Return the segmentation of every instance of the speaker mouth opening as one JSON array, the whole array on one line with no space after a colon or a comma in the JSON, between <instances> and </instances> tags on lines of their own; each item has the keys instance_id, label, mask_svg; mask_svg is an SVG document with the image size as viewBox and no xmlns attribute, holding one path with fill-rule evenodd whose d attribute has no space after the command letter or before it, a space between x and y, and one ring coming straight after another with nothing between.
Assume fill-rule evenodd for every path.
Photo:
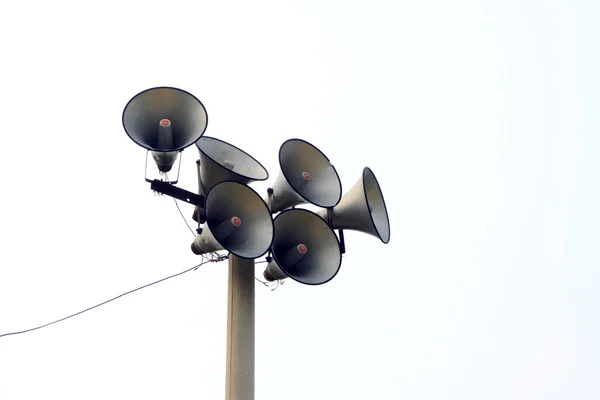
<instances>
[{"instance_id":1,"label":"speaker mouth opening","mask_svg":"<svg viewBox=\"0 0 600 400\"><path fill-rule=\"evenodd\" d=\"M386 244L390 241L390 226L388 212L382 192L375 175L369 167L365 167L363 171L363 191L366 203L369 208L369 216L374 227L381 241ZM383 214L378 216L374 217L372 211L374 208L383 209Z\"/></svg>"},{"instance_id":2,"label":"speaker mouth opening","mask_svg":"<svg viewBox=\"0 0 600 400\"><path fill-rule=\"evenodd\" d=\"M256 181L263 181L269 178L269 174L266 168L256 159L245 151L234 145L216 138L207 136L201 136L195 143L199 151L212 161L217 164L227 168L229 172L241 178ZM230 160L232 159L224 159L220 161L215 158L214 154L208 154L211 152L208 149L202 150L200 143L202 141L214 141L224 146L242 154L254 163L252 168L257 170L251 172L253 175L244 174L235 170L235 163ZM233 169L229 168L233 165ZM224 162L227 165L223 165Z\"/></svg>"},{"instance_id":3,"label":"speaker mouth opening","mask_svg":"<svg viewBox=\"0 0 600 400\"><path fill-rule=\"evenodd\" d=\"M320 285L331 281L339 272L342 260L339 241L335 233L321 217L311 211L303 209L287 209L278 214L274 219L275 229L277 233L277 224L295 227L291 232L281 233L286 231L280 225L280 237L274 237L272 247L272 254L273 258L283 273L293 280L305 285ZM313 277L296 274L290 268L285 266L285 260L280 258L292 249L301 245L306 249L304 257L300 262L308 263L315 262L321 265L311 265ZM309 232L309 236L301 237L298 232ZM281 252L277 247L281 246Z\"/></svg>"},{"instance_id":4,"label":"speaker mouth opening","mask_svg":"<svg viewBox=\"0 0 600 400\"><path fill-rule=\"evenodd\" d=\"M340 201L342 197L342 187L339 175L330 160L322 151L312 144L302 139L293 138L285 141L281 146L279 152L279 162L282 174L288 183L301 198L307 202L323 208L328 208L336 206ZM304 147L303 151L309 151L323 160L327 162L332 169L334 173L336 184L336 192L334 196L328 196L334 198L327 201L320 201L313 198L311 199L300 186L293 183L296 180L286 166L284 159L284 154L290 146L298 147L298 145ZM300 175L306 181L310 181L314 182L318 181L317 174L307 172L303 167ZM307 179L305 174L308 174L309 178ZM310 166L315 168L315 165Z\"/></svg>"},{"instance_id":5,"label":"speaker mouth opening","mask_svg":"<svg viewBox=\"0 0 600 400\"><path fill-rule=\"evenodd\" d=\"M206 197L206 221L215 239L223 249L238 257L246 259L253 259L261 257L271 248L274 238L274 223L267 205L258 194L250 187L234 181L224 181L213 186ZM226 237L221 237L219 230L213 231L213 227L218 227L225 223Z\"/></svg>"},{"instance_id":6,"label":"speaker mouth opening","mask_svg":"<svg viewBox=\"0 0 600 400\"><path fill-rule=\"evenodd\" d=\"M122 124L125 131L132 141L141 147L154 152L170 152L181 151L195 143L206 131L208 120L206 109L201 101L191 93L175 87L161 86L147 89L140 92L134 96L127 102L122 115ZM175 135L174 140L178 142L171 148L165 149L155 145L153 137L154 128L158 132L159 122L164 119L172 120L174 132L178 132L181 125L185 126L184 132L191 126L200 125L200 129L190 129L195 133L187 136ZM193 110L195 114L200 114L197 121L181 118L172 118L173 106L168 107L174 102L172 98L160 100L161 92L167 92L164 96L179 96L177 100L179 106ZM143 97L155 97L154 107L164 106L167 111L163 112L158 115L151 115L155 110L141 103L148 100Z\"/></svg>"}]
</instances>

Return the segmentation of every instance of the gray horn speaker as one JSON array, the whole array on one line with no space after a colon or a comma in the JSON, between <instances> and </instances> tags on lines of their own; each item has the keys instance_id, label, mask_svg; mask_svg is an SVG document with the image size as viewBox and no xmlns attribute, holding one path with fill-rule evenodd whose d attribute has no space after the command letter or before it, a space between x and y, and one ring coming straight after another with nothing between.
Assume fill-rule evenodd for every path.
<instances>
[{"instance_id":1,"label":"gray horn speaker","mask_svg":"<svg viewBox=\"0 0 600 400\"><path fill-rule=\"evenodd\" d=\"M267 252L273 242L274 227L273 220L266 204L256 192L247 186L236 182L226 181L214 185L206 197L205 208L206 222L201 234L197 236L191 247L194 254L202 254L220 250L226 250L235 255L244 258L257 258Z\"/></svg>"},{"instance_id":2,"label":"gray horn speaker","mask_svg":"<svg viewBox=\"0 0 600 400\"><path fill-rule=\"evenodd\" d=\"M266 180L269 176L267 171L258 161L248 154L235 146L221 140L211 137L203 136L195 143L200 152L201 172L201 180L203 193L208 193L211 188L218 183L227 180L246 184L253 181L259 181Z\"/></svg>"},{"instance_id":3,"label":"gray horn speaker","mask_svg":"<svg viewBox=\"0 0 600 400\"><path fill-rule=\"evenodd\" d=\"M177 158L179 151L193 144L204 134L207 124L207 114L203 105L195 96L183 90L171 87L156 87L140 92L129 101L123 111L122 120L125 131L136 144L150 151L159 169L164 172L168 172Z\"/></svg>"},{"instance_id":4,"label":"gray horn speaker","mask_svg":"<svg viewBox=\"0 0 600 400\"><path fill-rule=\"evenodd\" d=\"M370 168L365 167L362 176L356 183L343 197L339 204L333 209L332 222L333 229L343 229L356 230L376 236L384 243L388 243L390 239L390 227L388 215L381 189L375 176ZM317 214L327 221L327 210L320 210Z\"/></svg>"},{"instance_id":5,"label":"gray horn speaker","mask_svg":"<svg viewBox=\"0 0 600 400\"><path fill-rule=\"evenodd\" d=\"M274 219L275 235L272 247L273 260L269 263L264 273L265 280L272 281L289 277L303 284L316 285L325 283L332 279L339 271L341 264L341 256L340 247L337 237L330 227L317 215L307 210L299 209L290 209L282 212Z\"/></svg>"},{"instance_id":6,"label":"gray horn speaker","mask_svg":"<svg viewBox=\"0 0 600 400\"><path fill-rule=\"evenodd\" d=\"M325 155L313 145L301 139L289 139L280 146L279 157L281 172L273 186L273 197L271 207L273 213L306 202L322 207L334 207L341 199L341 183L336 170Z\"/></svg>"}]
</instances>

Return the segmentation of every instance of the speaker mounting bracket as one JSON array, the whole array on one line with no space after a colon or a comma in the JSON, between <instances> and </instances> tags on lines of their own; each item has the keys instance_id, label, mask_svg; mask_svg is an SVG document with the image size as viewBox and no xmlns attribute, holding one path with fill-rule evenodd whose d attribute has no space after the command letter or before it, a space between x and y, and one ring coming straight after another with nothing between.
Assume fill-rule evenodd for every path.
<instances>
[{"instance_id":1,"label":"speaker mounting bracket","mask_svg":"<svg viewBox=\"0 0 600 400\"><path fill-rule=\"evenodd\" d=\"M159 193L167 195L174 198L202 208L204 208L205 204L205 197L197 194L178 187L168 182L157 180L152 180L151 183L151 189Z\"/></svg>"},{"instance_id":2,"label":"speaker mounting bracket","mask_svg":"<svg viewBox=\"0 0 600 400\"><path fill-rule=\"evenodd\" d=\"M270 212L272 212L272 205L273 195L274 193L273 188L269 187L267 190L267 205Z\"/></svg>"},{"instance_id":3,"label":"speaker mounting bracket","mask_svg":"<svg viewBox=\"0 0 600 400\"><path fill-rule=\"evenodd\" d=\"M346 250L345 248L345 244L344 233L342 229L340 229L338 230L340 242L340 250L341 254L345 254Z\"/></svg>"},{"instance_id":4,"label":"speaker mounting bracket","mask_svg":"<svg viewBox=\"0 0 600 400\"><path fill-rule=\"evenodd\" d=\"M326 221L329 226L333 229L333 208L329 207L325 209L327 213L326 215L327 219Z\"/></svg>"}]
</instances>

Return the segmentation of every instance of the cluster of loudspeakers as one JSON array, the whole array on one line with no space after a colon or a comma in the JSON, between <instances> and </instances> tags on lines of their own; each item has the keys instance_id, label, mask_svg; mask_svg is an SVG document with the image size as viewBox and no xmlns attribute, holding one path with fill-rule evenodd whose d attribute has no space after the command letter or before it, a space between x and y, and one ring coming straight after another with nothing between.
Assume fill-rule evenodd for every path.
<instances>
[{"instance_id":1,"label":"cluster of loudspeakers","mask_svg":"<svg viewBox=\"0 0 600 400\"><path fill-rule=\"evenodd\" d=\"M374 236L387 244L390 238L390 226L386 207L380 186L371 169L365 167L361 176L353 187L342 197L342 188L339 175L327 156L312 144L300 139L289 139L282 144L279 151L280 172L266 200L249 187L250 182L268 180L269 173L255 158L235 146L216 138L203 136L207 125L207 113L201 102L193 95L180 89L168 87L159 87L146 90L133 97L123 111L123 126L130 138L151 153L159 171L169 172L182 149L195 144L199 151L199 190L205 198L204 208L197 207L192 218L204 224L190 248L197 255L225 250L238 257L254 259L270 253L264 276L269 281L291 278L303 284L320 285L332 279L340 269L342 254L339 238L333 230L357 230ZM324 208L316 213L295 206L308 203Z\"/></svg>"}]
</instances>

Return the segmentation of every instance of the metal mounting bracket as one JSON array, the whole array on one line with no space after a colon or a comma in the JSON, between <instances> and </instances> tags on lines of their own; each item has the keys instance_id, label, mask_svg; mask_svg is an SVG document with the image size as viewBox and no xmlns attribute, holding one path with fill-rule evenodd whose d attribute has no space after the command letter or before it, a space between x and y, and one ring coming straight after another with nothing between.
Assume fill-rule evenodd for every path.
<instances>
[{"instance_id":1,"label":"metal mounting bracket","mask_svg":"<svg viewBox=\"0 0 600 400\"><path fill-rule=\"evenodd\" d=\"M342 229L340 229L338 230L339 234L340 244L340 248L341 254L345 254L346 250L345 245L344 233Z\"/></svg>"},{"instance_id":2,"label":"metal mounting bracket","mask_svg":"<svg viewBox=\"0 0 600 400\"><path fill-rule=\"evenodd\" d=\"M170 183L158 180L152 180L151 183L151 189L159 193L167 195L174 198L202 208L204 208L205 204L205 197L197 194L175 186Z\"/></svg>"}]
</instances>

